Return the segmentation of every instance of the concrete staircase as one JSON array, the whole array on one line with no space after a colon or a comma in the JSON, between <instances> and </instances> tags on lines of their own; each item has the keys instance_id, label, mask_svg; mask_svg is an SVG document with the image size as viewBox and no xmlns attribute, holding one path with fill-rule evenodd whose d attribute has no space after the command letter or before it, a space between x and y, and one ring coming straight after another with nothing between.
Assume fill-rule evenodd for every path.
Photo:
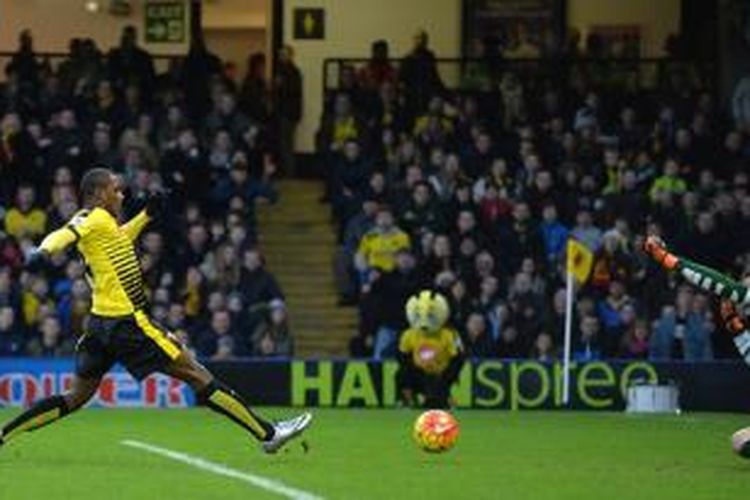
<instances>
[{"instance_id":1,"label":"concrete staircase","mask_svg":"<svg viewBox=\"0 0 750 500\"><path fill-rule=\"evenodd\" d=\"M268 269L276 276L285 295L290 317L290 325L295 341L295 355L300 357L339 356L348 354L348 342L356 330L356 308L337 306L338 295L335 287L332 264L337 245L335 231L331 223L329 206L318 202L323 193L322 182L307 180L284 180L279 183L280 201L274 206L258 206L257 212L261 247L264 253Z\"/></svg>"}]
</instances>

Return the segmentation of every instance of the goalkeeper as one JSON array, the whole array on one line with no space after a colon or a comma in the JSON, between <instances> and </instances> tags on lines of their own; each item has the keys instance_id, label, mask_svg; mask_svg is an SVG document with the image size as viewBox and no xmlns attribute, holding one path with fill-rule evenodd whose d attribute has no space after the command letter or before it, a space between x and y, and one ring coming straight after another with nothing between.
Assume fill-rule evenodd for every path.
<instances>
[{"instance_id":1,"label":"goalkeeper","mask_svg":"<svg viewBox=\"0 0 750 500\"><path fill-rule=\"evenodd\" d=\"M648 236L644 244L644 251L665 269L677 272L692 284L721 298L720 314L725 327L733 336L734 344L747 364L750 365L750 329L737 310L736 305L745 306L750 306L750 288L715 270L669 252L663 240L656 236Z\"/></svg>"},{"instance_id":2,"label":"goalkeeper","mask_svg":"<svg viewBox=\"0 0 750 500\"><path fill-rule=\"evenodd\" d=\"M409 299L406 305L407 317L410 327L403 332L399 343L397 383L402 400L408 406L417 405L419 395L423 400L423 406L430 408L449 408L450 388L457 378L464 360L463 348L458 332L446 325L449 314L449 307L445 298L434 291L423 291Z\"/></svg>"}]
</instances>

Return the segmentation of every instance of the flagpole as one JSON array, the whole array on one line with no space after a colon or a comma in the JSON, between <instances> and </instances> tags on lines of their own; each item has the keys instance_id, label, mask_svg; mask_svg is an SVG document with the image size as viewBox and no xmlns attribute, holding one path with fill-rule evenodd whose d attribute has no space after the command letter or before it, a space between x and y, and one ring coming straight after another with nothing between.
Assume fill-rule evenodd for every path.
<instances>
[{"instance_id":1,"label":"flagpole","mask_svg":"<svg viewBox=\"0 0 750 500\"><path fill-rule=\"evenodd\" d=\"M563 385L562 400L563 404L567 406L570 400L570 379L569 374L570 370L572 318L574 297L574 292L573 273L568 269L566 273L566 303L564 341L563 376Z\"/></svg>"}]
</instances>

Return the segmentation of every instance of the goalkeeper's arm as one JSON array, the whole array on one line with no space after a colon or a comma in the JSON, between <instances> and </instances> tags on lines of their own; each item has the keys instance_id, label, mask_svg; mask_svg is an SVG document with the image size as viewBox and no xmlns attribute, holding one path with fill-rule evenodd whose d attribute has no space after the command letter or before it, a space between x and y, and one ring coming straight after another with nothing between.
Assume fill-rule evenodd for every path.
<instances>
[{"instance_id":1,"label":"goalkeeper's arm","mask_svg":"<svg viewBox=\"0 0 750 500\"><path fill-rule=\"evenodd\" d=\"M726 299L721 302L720 313L725 329L733 335L733 341L738 351L747 364L750 365L750 331L745 320L740 316L731 300Z\"/></svg>"}]
</instances>

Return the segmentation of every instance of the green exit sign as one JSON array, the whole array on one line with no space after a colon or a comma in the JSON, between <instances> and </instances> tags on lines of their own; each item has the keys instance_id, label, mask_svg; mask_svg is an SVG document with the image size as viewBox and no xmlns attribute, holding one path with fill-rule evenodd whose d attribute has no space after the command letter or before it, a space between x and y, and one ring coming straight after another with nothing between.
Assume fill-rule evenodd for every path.
<instances>
[{"instance_id":1,"label":"green exit sign","mask_svg":"<svg viewBox=\"0 0 750 500\"><path fill-rule=\"evenodd\" d=\"M181 43L185 41L186 37L187 24L186 15L186 3L179 1L165 1L161 2L150 2L145 5L145 39L147 43Z\"/></svg>"}]
</instances>

